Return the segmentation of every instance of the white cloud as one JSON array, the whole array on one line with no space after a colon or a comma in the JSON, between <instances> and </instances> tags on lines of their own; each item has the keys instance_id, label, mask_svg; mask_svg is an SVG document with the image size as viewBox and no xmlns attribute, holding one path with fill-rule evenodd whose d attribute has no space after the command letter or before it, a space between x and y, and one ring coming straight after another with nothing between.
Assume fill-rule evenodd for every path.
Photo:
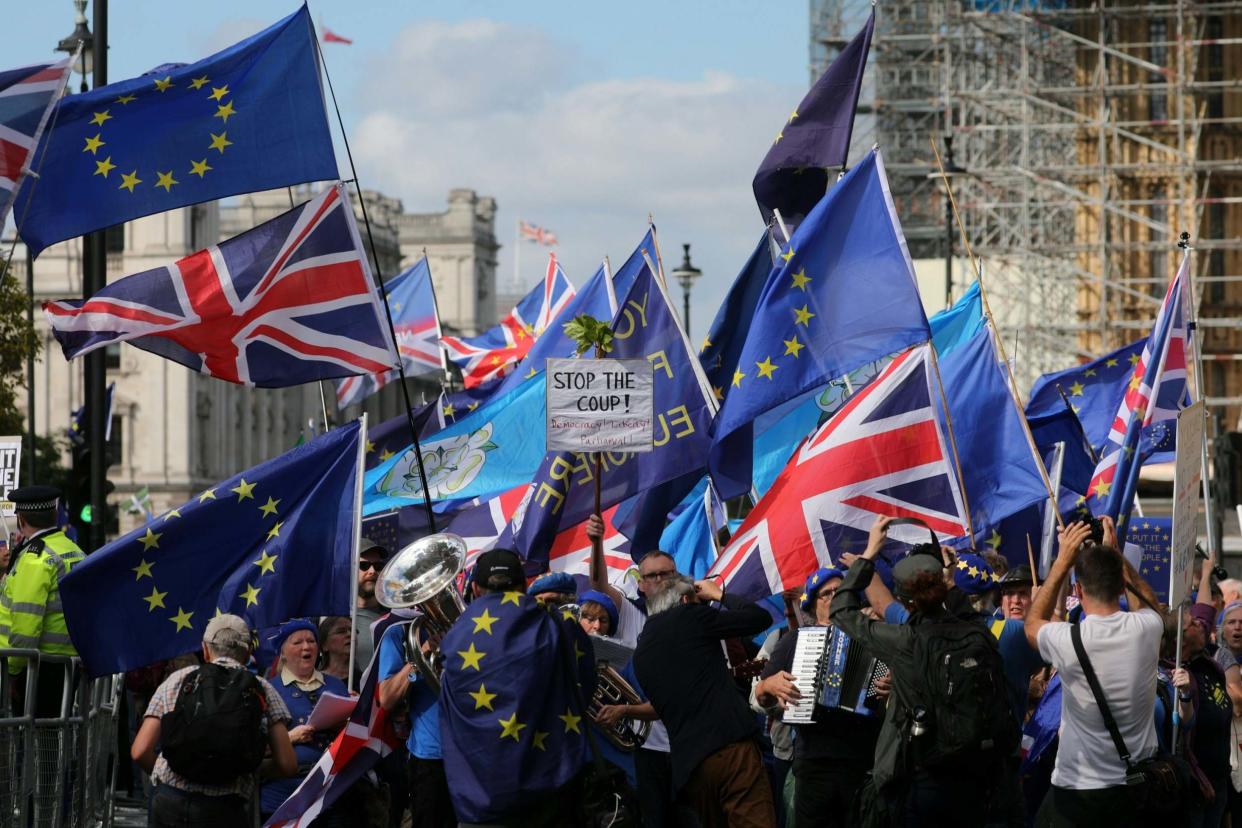
<instances>
[{"instance_id":1,"label":"white cloud","mask_svg":"<svg viewBox=\"0 0 1242 828\"><path fill-rule=\"evenodd\" d=\"M493 21L479 20L455 24L428 21L403 29L385 60L385 70L368 72L368 91L360 92L367 105L351 135L361 181L402 198L408 210L440 210L449 188L470 187L499 200L497 234L502 246L500 280L512 274L513 227L519 217L553 229L560 239L559 257L576 283L588 277L606 252L617 265L642 234L649 211L659 226L667 270L680 262L680 242L692 241L694 260L707 277L695 293L695 335L700 335L762 228L749 186L754 170L800 90L710 70L693 80L642 78L597 80L589 77L591 59L539 32ZM534 283L543 267L529 246L523 250L523 280Z\"/></svg>"}]
</instances>

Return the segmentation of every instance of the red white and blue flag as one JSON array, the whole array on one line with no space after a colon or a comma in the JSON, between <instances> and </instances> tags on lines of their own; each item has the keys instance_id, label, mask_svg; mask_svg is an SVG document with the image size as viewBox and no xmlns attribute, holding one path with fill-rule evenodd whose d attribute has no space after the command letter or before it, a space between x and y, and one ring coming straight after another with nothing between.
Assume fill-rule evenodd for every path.
<instances>
[{"instance_id":1,"label":"red white and blue flag","mask_svg":"<svg viewBox=\"0 0 1242 828\"><path fill-rule=\"evenodd\" d=\"M295 791L264 824L264 828L301 828L309 825L381 759L400 746L401 740L393 728L390 716L379 704L379 647L363 677L357 702L344 727ZM409 620L393 613L381 617L372 626L373 641L380 641L385 630L393 624Z\"/></svg>"},{"instance_id":2,"label":"red white and blue flag","mask_svg":"<svg viewBox=\"0 0 1242 828\"><path fill-rule=\"evenodd\" d=\"M969 534L962 497L937 417L929 345L921 345L899 355L881 373L804 441L764 497L759 501L710 570L709 576L721 576L724 588L753 599L799 587L811 571L838 562L842 552L861 553L876 515L915 518L930 526L940 539ZM928 540L927 529L907 524L890 527L889 537L901 545Z\"/></svg>"},{"instance_id":3,"label":"red white and blue flag","mask_svg":"<svg viewBox=\"0 0 1242 828\"><path fill-rule=\"evenodd\" d=\"M1187 289L1189 258L1187 254L1168 289L1152 330L1134 367L1091 480L1088 493L1094 501L1107 501L1102 512L1116 518L1129 510L1134 491L1129 482L1130 472L1143 462L1139 448L1139 439L1143 429L1155 423L1175 421L1187 398L1187 368L1191 347L1187 333L1189 291Z\"/></svg>"},{"instance_id":4,"label":"red white and blue flag","mask_svg":"<svg viewBox=\"0 0 1242 828\"><path fill-rule=\"evenodd\" d=\"M168 265L119 279L88 300L62 300L43 303L44 310L67 359L121 340L222 380L259 387L282 387L351 375L384 372L396 364L396 356L343 184L338 182L310 201L240 235Z\"/></svg>"},{"instance_id":5,"label":"red white and blue flag","mask_svg":"<svg viewBox=\"0 0 1242 828\"><path fill-rule=\"evenodd\" d=\"M441 332L435 294L427 258L423 257L408 269L387 282L384 286L396 336L397 346L408 377L444 369L443 352L439 343ZM357 375L337 381L336 390L338 409L359 402L400 377L399 369L394 368L379 374Z\"/></svg>"},{"instance_id":6,"label":"red white and blue flag","mask_svg":"<svg viewBox=\"0 0 1242 828\"><path fill-rule=\"evenodd\" d=\"M529 241L547 246L555 246L558 242L556 235L551 231L540 226L531 224L523 220L519 222L519 235L522 240Z\"/></svg>"},{"instance_id":7,"label":"red white and blue flag","mask_svg":"<svg viewBox=\"0 0 1242 828\"><path fill-rule=\"evenodd\" d=\"M55 63L43 63L0 72L0 229L4 225L20 183L31 162L31 154L38 143L51 111L64 90L72 59L68 58Z\"/></svg>"},{"instance_id":8,"label":"red white and blue flag","mask_svg":"<svg viewBox=\"0 0 1242 828\"><path fill-rule=\"evenodd\" d=\"M446 348L449 359L460 367L465 387L472 388L509 373L527 354L535 341L553 322L575 295L575 290L559 265L554 255L550 254L545 279L528 293L498 325L480 335L472 337L443 337L441 341Z\"/></svg>"}]
</instances>

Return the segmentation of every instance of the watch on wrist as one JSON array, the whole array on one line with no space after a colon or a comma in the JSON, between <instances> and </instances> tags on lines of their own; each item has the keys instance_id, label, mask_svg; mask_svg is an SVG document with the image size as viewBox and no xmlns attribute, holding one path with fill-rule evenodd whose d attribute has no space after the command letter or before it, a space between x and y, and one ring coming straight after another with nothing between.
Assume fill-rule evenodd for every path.
<instances>
[{"instance_id":1,"label":"watch on wrist","mask_svg":"<svg viewBox=\"0 0 1242 828\"><path fill-rule=\"evenodd\" d=\"M1193 696L1188 693L1179 692L1178 697L1179 701L1186 702L1192 701Z\"/></svg>"}]
</instances>

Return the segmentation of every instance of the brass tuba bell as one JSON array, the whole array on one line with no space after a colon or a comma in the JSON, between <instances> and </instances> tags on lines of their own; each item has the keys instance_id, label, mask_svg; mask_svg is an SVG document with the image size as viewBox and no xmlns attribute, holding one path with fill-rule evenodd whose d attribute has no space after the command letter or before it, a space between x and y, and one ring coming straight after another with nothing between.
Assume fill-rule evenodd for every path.
<instances>
[{"instance_id":1,"label":"brass tuba bell","mask_svg":"<svg viewBox=\"0 0 1242 828\"><path fill-rule=\"evenodd\" d=\"M377 580L376 595L380 603L390 608L416 608L422 613L407 628L406 645L408 658L435 693L439 693L443 661L437 645L428 656L423 653L421 638L424 631L428 637L445 634L464 610L464 604L454 585L455 580L465 566L467 547L463 539L450 533L439 533L424 537L402 548L384 567Z\"/></svg>"}]
</instances>

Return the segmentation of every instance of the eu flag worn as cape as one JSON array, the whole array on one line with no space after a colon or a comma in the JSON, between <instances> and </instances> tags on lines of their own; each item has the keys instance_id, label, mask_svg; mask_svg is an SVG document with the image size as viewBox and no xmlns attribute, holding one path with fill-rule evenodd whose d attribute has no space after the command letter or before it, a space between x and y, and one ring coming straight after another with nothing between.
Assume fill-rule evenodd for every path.
<instances>
[{"instance_id":1,"label":"eu flag worn as cape","mask_svg":"<svg viewBox=\"0 0 1242 828\"><path fill-rule=\"evenodd\" d=\"M548 800L589 761L584 733L587 724L583 701L592 699L595 682L595 662L591 643L569 613L546 609L536 601L517 591L485 594L473 600L442 641L441 650L446 660L440 696L440 730L445 774L453 781L449 793L458 819L468 823L490 823L521 815L530 816L549 804Z\"/></svg>"},{"instance_id":2,"label":"eu flag worn as cape","mask_svg":"<svg viewBox=\"0 0 1242 828\"><path fill-rule=\"evenodd\" d=\"M199 649L206 624L218 611L241 615L253 630L273 626L295 616L348 615L353 601L352 567L356 554L357 483L362 469L363 433L357 421L330 432L214 486L88 556L59 583L70 636L89 674L96 676L125 671Z\"/></svg>"},{"instance_id":3,"label":"eu flag worn as cape","mask_svg":"<svg viewBox=\"0 0 1242 828\"><path fill-rule=\"evenodd\" d=\"M824 197L793 234L777 266L769 275L746 334L746 341L713 426L712 471L720 496L727 499L748 491L750 484L750 438L744 428L765 411L868 363L930 339L930 332L915 282L913 265L896 215L879 151L873 150Z\"/></svg>"},{"instance_id":4,"label":"eu flag worn as cape","mask_svg":"<svg viewBox=\"0 0 1242 828\"><path fill-rule=\"evenodd\" d=\"M40 178L36 187L29 178L19 192L13 213L21 219L19 233L36 255L51 244L135 218L232 195L339 177L325 111L313 30L305 4L298 11L257 34L199 62L104 86L89 92L62 98L53 114L55 127L45 134L38 150Z\"/></svg>"},{"instance_id":5,"label":"eu flag worn as cape","mask_svg":"<svg viewBox=\"0 0 1242 828\"><path fill-rule=\"evenodd\" d=\"M831 174L845 165L855 116L855 112L875 24L875 15L873 10L865 26L842 50L791 114L779 132L755 175L753 189L765 223L771 222L774 209L778 209L791 229L810 212L828 189Z\"/></svg>"}]
</instances>

